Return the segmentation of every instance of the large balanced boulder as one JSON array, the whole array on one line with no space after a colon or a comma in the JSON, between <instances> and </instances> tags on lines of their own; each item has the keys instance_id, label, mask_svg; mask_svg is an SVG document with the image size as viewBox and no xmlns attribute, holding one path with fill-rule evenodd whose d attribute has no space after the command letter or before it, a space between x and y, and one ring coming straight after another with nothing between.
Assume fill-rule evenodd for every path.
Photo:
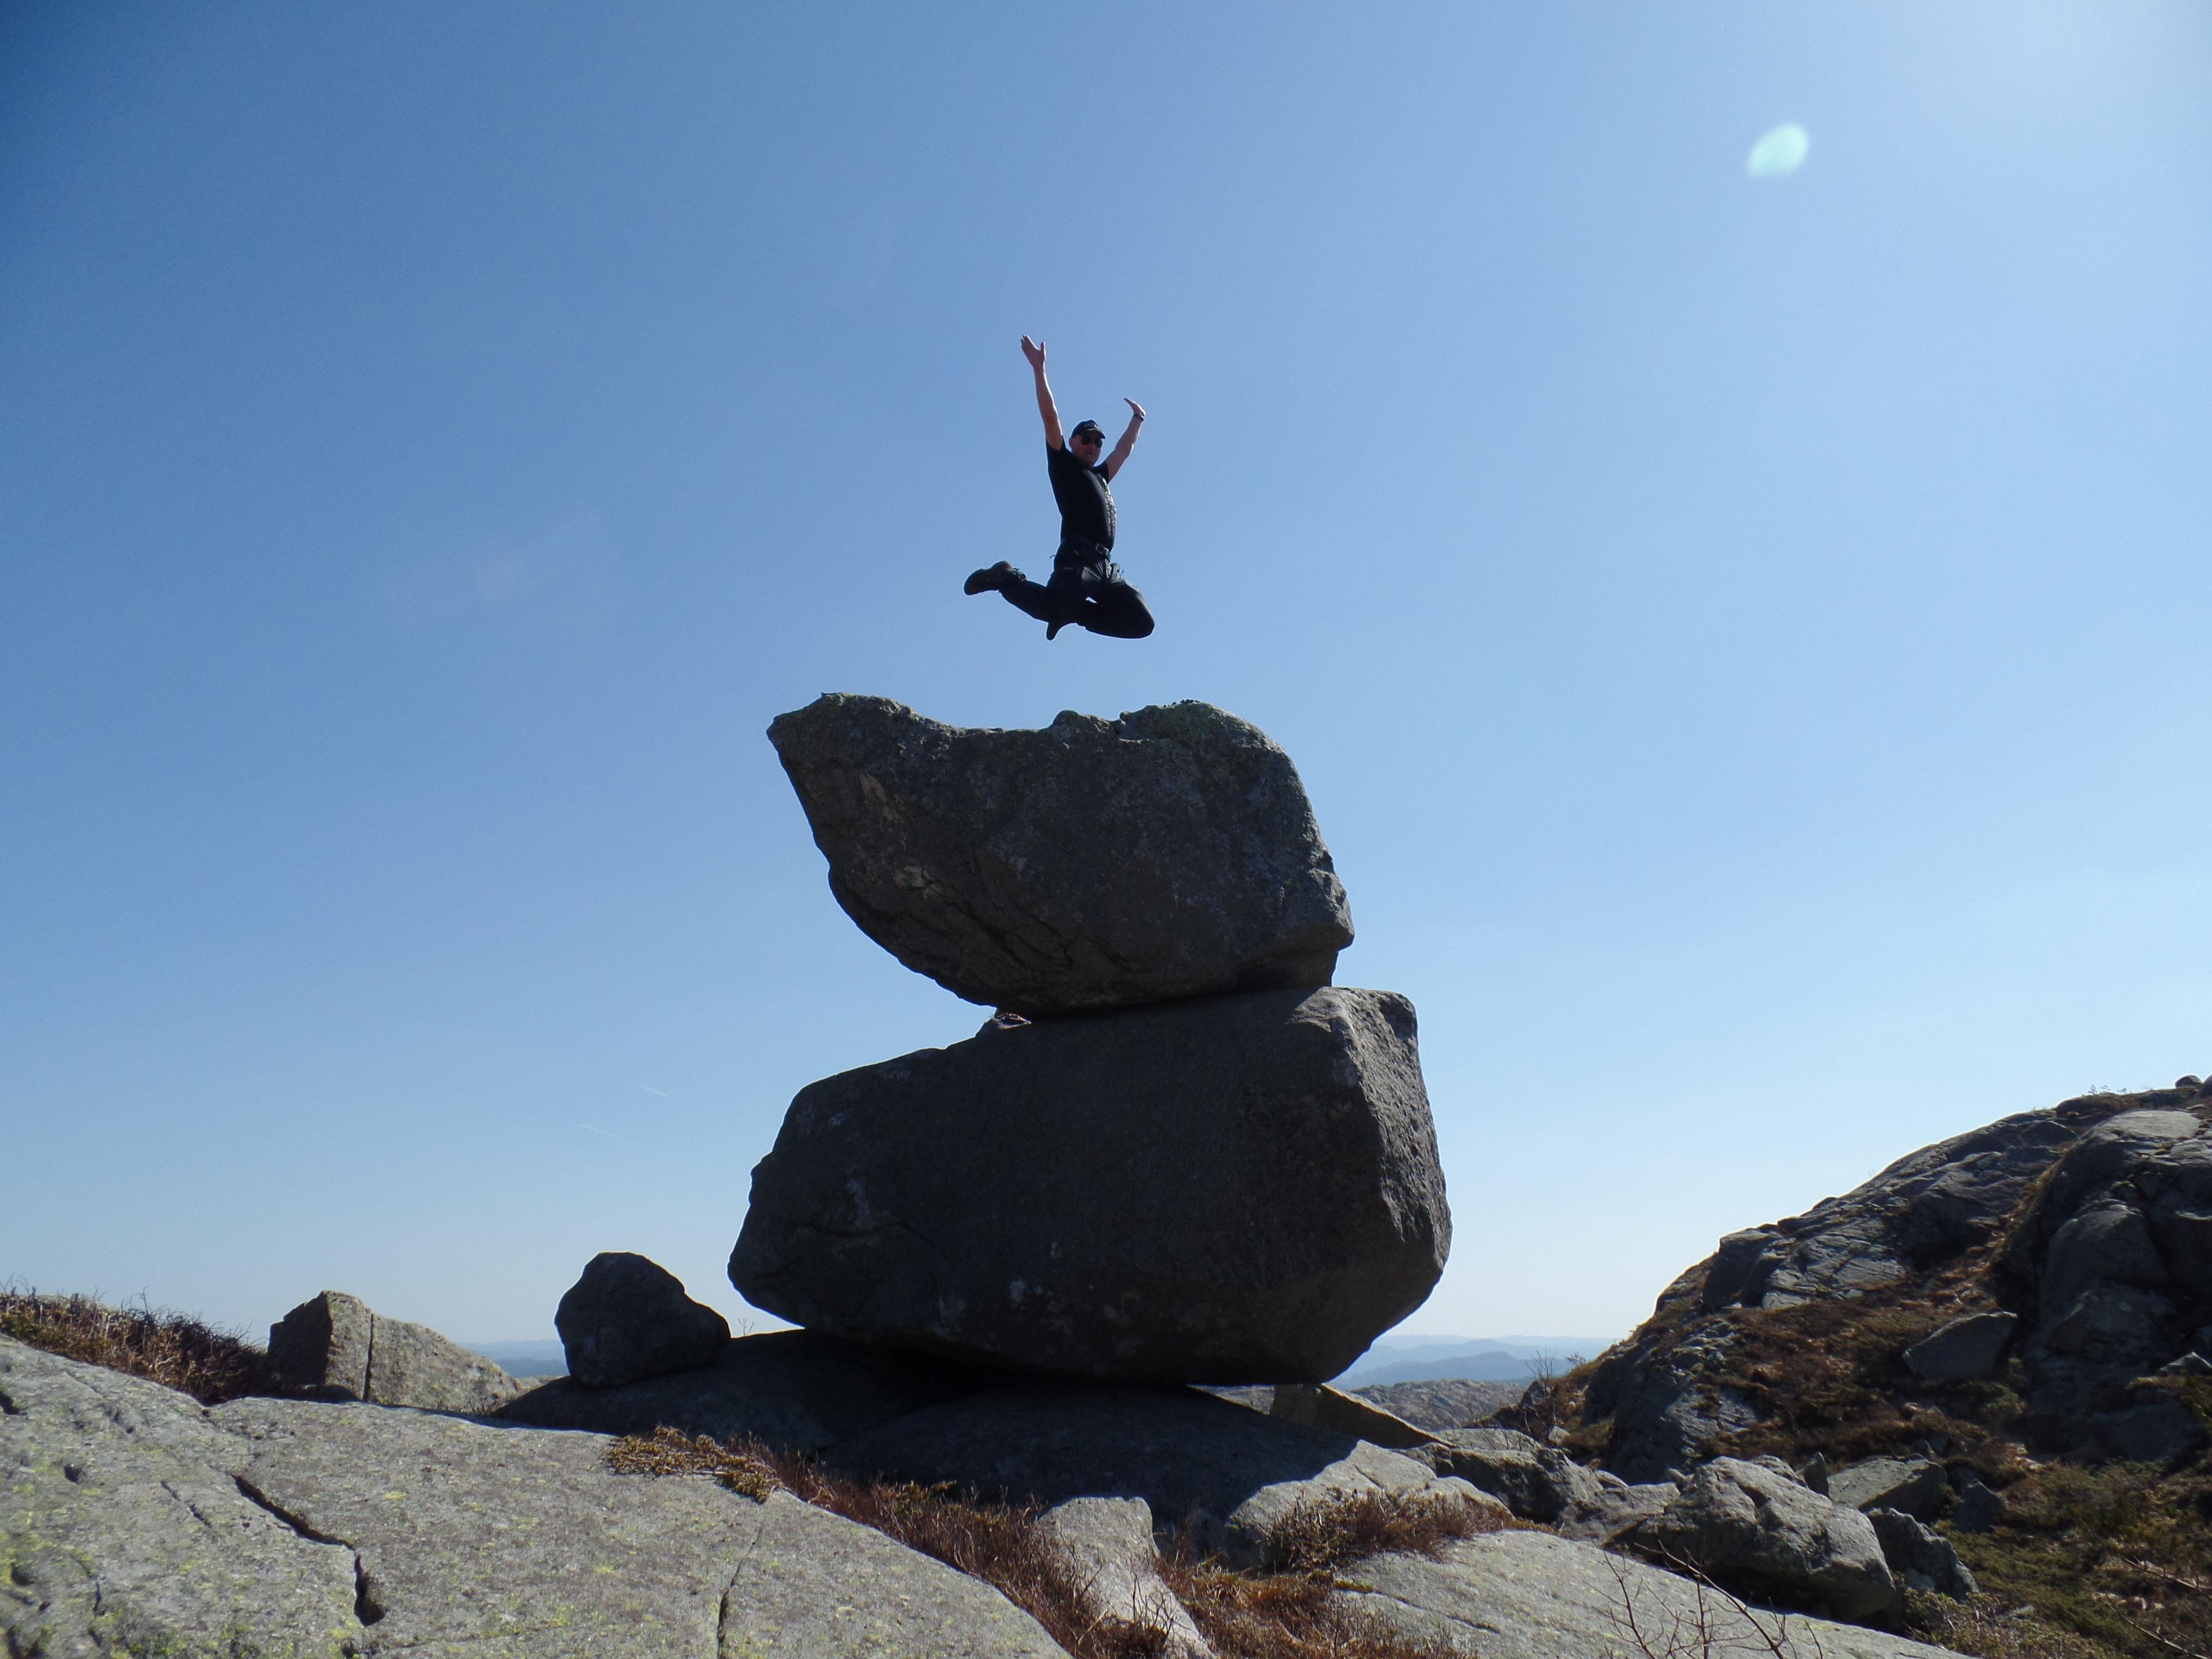
<instances>
[{"instance_id":1,"label":"large balanced boulder","mask_svg":"<svg viewBox=\"0 0 2212 1659\"><path fill-rule=\"evenodd\" d=\"M938 723L886 699L832 694L774 721L769 733L799 794L840 903L862 930L906 964L970 1000L1036 1016L1248 988L1328 985L1337 953L1353 938L1347 902L1290 757L1255 726L1210 705L1189 701L1107 719L1065 712L1044 730L964 729Z\"/></svg>"},{"instance_id":2,"label":"large balanced boulder","mask_svg":"<svg viewBox=\"0 0 2212 1659\"><path fill-rule=\"evenodd\" d=\"M1317 1382L1336 1374L1428 1295L1449 1252L1449 1220L1408 1001L1390 993L1330 988L1262 992L1001 1029L811 1084L795 1098L772 1151L754 1170L750 1207L730 1263L731 1279L750 1303L817 1331L1074 1376L1164 1382Z\"/></svg>"}]
</instances>

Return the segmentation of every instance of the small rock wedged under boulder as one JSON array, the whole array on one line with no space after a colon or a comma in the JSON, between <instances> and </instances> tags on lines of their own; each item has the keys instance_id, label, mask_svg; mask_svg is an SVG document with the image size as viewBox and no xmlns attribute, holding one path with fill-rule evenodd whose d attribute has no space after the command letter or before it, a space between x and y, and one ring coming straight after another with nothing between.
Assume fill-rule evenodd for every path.
<instances>
[{"instance_id":1,"label":"small rock wedged under boulder","mask_svg":"<svg viewBox=\"0 0 2212 1659\"><path fill-rule=\"evenodd\" d=\"M1629 1534L1632 1544L1662 1559L1692 1565L1737 1593L1825 1608L1832 1616L1852 1620L1883 1618L1898 1606L1899 1592L1872 1524L1863 1514L1811 1492L1790 1472L1771 1463L1723 1457L1702 1464L1664 1511Z\"/></svg>"},{"instance_id":2,"label":"small rock wedged under boulder","mask_svg":"<svg viewBox=\"0 0 2212 1659\"><path fill-rule=\"evenodd\" d=\"M271 1328L268 1351L273 1369L283 1385L316 1400L361 1401L444 1412L481 1413L495 1410L522 1391L524 1385L489 1359L464 1348L426 1327L378 1316L357 1297L327 1290L293 1310Z\"/></svg>"},{"instance_id":3,"label":"small rock wedged under boulder","mask_svg":"<svg viewBox=\"0 0 2212 1659\"><path fill-rule=\"evenodd\" d=\"M1044 730L964 729L940 724L887 699L833 694L775 720L769 731L829 864L832 893L861 929L903 963L969 1000L1038 1016L1249 988L1329 984L1336 954L1353 939L1347 903L1295 769L1284 751L1250 724L1200 702L1149 708L1114 720L1065 712Z\"/></svg>"},{"instance_id":4,"label":"small rock wedged under boulder","mask_svg":"<svg viewBox=\"0 0 2212 1659\"><path fill-rule=\"evenodd\" d=\"M587 1264L578 1282L563 1295L555 1317L571 1377L582 1387L605 1389L711 1365L731 1339L728 1323L720 1313L689 1297L680 1279L641 1255L603 1251Z\"/></svg>"},{"instance_id":5,"label":"small rock wedged under boulder","mask_svg":"<svg viewBox=\"0 0 2212 1659\"><path fill-rule=\"evenodd\" d=\"M1618 1659L1639 1654L1794 1659L1948 1659L1948 1651L1881 1631L1760 1609L1745 1610L1728 1597L1686 1577L1537 1530L1506 1530L1447 1544L1435 1557L1393 1553L1358 1563L1341 1574L1344 1600L1386 1629L1407 1639L1449 1642L1485 1659ZM1641 1650L1628 1632L1632 1626L1645 1633Z\"/></svg>"},{"instance_id":6,"label":"small rock wedged under boulder","mask_svg":"<svg viewBox=\"0 0 2212 1659\"><path fill-rule=\"evenodd\" d=\"M1268 1414L1292 1422L1308 1424L1348 1434L1386 1448L1403 1450L1435 1445L1437 1437L1370 1400L1325 1385L1294 1384L1278 1385L1272 1392Z\"/></svg>"},{"instance_id":7,"label":"small rock wedged under boulder","mask_svg":"<svg viewBox=\"0 0 2212 1659\"><path fill-rule=\"evenodd\" d=\"M712 1366L608 1389L586 1389L566 1377L551 1380L517 1397L495 1414L502 1420L536 1427L582 1430L610 1435L648 1435L663 1426L720 1441L754 1437L779 1451L811 1454L908 1413L1008 1384L1010 1374L908 1352L871 1347L802 1330L760 1333L731 1340Z\"/></svg>"},{"instance_id":8,"label":"small rock wedged under boulder","mask_svg":"<svg viewBox=\"0 0 2212 1659\"><path fill-rule=\"evenodd\" d=\"M1315 1383L1335 1375L1429 1294L1448 1255L1450 1225L1408 1001L1391 993L1327 988L1255 993L1027 1024L841 1074L802 1089L752 1181L751 1205L730 1263L731 1279L750 1303L814 1330L1066 1375L1161 1382Z\"/></svg>"}]
</instances>

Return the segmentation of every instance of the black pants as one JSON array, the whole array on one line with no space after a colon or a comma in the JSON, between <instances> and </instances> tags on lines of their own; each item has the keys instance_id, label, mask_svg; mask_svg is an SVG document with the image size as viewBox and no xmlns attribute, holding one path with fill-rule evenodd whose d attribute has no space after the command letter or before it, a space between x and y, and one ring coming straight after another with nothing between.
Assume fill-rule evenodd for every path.
<instances>
[{"instance_id":1,"label":"black pants","mask_svg":"<svg viewBox=\"0 0 2212 1659\"><path fill-rule=\"evenodd\" d=\"M1000 589L1006 600L1030 617L1054 625L1077 624L1100 635L1132 639L1146 637L1156 625L1140 592L1127 583L1105 549L1095 547L1064 547L1055 555L1054 573L1048 583L1041 585L1024 578Z\"/></svg>"}]
</instances>

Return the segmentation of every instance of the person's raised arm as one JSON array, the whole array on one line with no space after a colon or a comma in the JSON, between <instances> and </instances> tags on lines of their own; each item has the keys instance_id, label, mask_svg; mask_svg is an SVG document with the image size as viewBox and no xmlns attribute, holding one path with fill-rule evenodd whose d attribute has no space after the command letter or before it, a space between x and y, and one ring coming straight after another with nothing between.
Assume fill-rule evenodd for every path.
<instances>
[{"instance_id":1,"label":"person's raised arm","mask_svg":"<svg viewBox=\"0 0 2212 1659\"><path fill-rule=\"evenodd\" d=\"M1132 453L1146 416L1144 409L1133 399L1124 398L1132 411L1131 419L1114 449L1103 464L1107 477L1111 481Z\"/></svg>"},{"instance_id":2,"label":"person's raised arm","mask_svg":"<svg viewBox=\"0 0 2212 1659\"><path fill-rule=\"evenodd\" d=\"M1049 448L1065 449L1065 441L1054 401L1046 377L1046 349L1042 342L1032 342L1025 334L1020 342L1023 353L1033 369L1036 393Z\"/></svg>"}]
</instances>

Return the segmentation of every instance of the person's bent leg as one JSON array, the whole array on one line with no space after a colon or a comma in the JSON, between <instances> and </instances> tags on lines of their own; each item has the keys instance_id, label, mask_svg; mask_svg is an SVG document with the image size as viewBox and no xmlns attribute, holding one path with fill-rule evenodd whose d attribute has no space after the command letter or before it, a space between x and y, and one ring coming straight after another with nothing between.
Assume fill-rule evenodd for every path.
<instances>
[{"instance_id":1,"label":"person's bent leg","mask_svg":"<svg viewBox=\"0 0 2212 1659\"><path fill-rule=\"evenodd\" d=\"M1155 621L1140 592L1121 579L1117 571L1109 579L1087 585L1086 592L1090 601L1076 621L1091 631L1112 638L1144 639L1154 631Z\"/></svg>"}]
</instances>

